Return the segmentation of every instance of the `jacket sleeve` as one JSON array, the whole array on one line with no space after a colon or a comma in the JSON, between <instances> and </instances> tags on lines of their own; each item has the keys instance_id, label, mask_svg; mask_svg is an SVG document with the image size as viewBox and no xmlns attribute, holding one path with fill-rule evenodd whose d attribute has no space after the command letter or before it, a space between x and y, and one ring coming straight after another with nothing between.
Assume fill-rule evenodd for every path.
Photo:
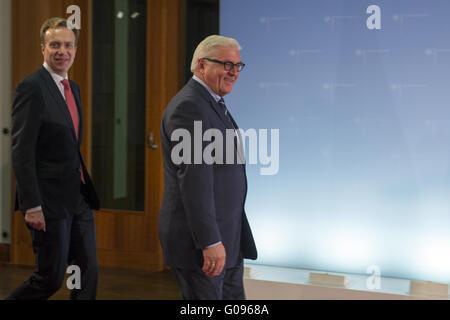
<instances>
[{"instance_id":1,"label":"jacket sleeve","mask_svg":"<svg viewBox=\"0 0 450 320\"><path fill-rule=\"evenodd\" d=\"M190 150L183 150L183 152L190 152L189 156L184 155L183 159L189 159L177 165L177 173L178 185L186 217L196 248L203 249L212 244L222 241L216 218L214 192L214 176L213 165L205 164L203 160L203 152L205 145L202 138L203 132L209 128L210 124L206 117L199 112L199 107L192 101L187 100L180 103L172 114L167 120L165 124L166 133L170 140L175 130L180 130L189 135L191 139L184 146L190 146ZM171 141L171 153L176 144L182 143L181 138L180 141ZM199 126L203 128L199 132Z\"/></svg>"},{"instance_id":2,"label":"jacket sleeve","mask_svg":"<svg viewBox=\"0 0 450 320\"><path fill-rule=\"evenodd\" d=\"M16 89L13 102L12 119L12 158L13 168L17 186L19 201L19 209L24 212L30 208L36 207L42 204L41 197L39 190L36 171L36 149L41 122L43 106L42 99L37 86L30 81L22 81Z\"/></svg>"}]
</instances>

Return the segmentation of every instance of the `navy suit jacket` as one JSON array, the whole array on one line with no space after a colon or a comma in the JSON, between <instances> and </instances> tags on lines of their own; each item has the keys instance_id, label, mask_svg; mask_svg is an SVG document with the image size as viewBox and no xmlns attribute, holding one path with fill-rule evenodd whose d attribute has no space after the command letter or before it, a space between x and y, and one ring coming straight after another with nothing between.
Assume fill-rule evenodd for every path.
<instances>
[{"instance_id":1,"label":"navy suit jacket","mask_svg":"<svg viewBox=\"0 0 450 320\"><path fill-rule=\"evenodd\" d=\"M78 203L81 192L92 209L99 209L99 200L86 168L80 151L83 129L83 119L79 88L74 82L70 81L70 85L77 104L79 115L79 139L77 140L71 117L65 101L49 72L43 66L40 69L20 82L15 91L12 114L12 160L16 186L16 200L15 209L24 212L28 209L41 205L45 218L65 218ZM85 184L81 183L80 170L83 170Z\"/></svg>"},{"instance_id":2,"label":"navy suit jacket","mask_svg":"<svg viewBox=\"0 0 450 320\"><path fill-rule=\"evenodd\" d=\"M227 129L234 129L232 125L208 91L197 81L190 79L188 83L175 95L166 108L161 123L161 135L164 172L164 195L159 217L159 234L166 265L179 268L199 269L203 264L202 250L212 244L222 241L226 251L226 268L236 266L243 258L257 259L257 251L244 208L247 190L245 165L235 162L231 164L218 164L194 163L194 121L201 121L202 133L211 128L219 130L225 139ZM171 157L172 149L181 141L172 141L172 133L177 129L184 129L191 134L191 163L174 164ZM226 144L224 139L223 146L223 161L226 161ZM201 146L203 151L210 142L203 142Z\"/></svg>"}]
</instances>

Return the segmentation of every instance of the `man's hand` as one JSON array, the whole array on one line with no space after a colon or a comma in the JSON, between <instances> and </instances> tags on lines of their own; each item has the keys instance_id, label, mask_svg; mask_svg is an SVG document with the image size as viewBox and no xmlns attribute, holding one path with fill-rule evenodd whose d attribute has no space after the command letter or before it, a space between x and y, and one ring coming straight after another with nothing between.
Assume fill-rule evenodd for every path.
<instances>
[{"instance_id":1,"label":"man's hand","mask_svg":"<svg viewBox=\"0 0 450 320\"><path fill-rule=\"evenodd\" d=\"M218 276L222 271L225 265L226 255L225 249L222 243L215 246L204 249L203 252L204 264L202 270L207 276L212 277Z\"/></svg>"},{"instance_id":2,"label":"man's hand","mask_svg":"<svg viewBox=\"0 0 450 320\"><path fill-rule=\"evenodd\" d=\"M36 211L28 213L28 211L25 215L25 221L29 226L33 228L33 229L46 231L46 226L44 217L43 212L41 209L40 211Z\"/></svg>"}]
</instances>

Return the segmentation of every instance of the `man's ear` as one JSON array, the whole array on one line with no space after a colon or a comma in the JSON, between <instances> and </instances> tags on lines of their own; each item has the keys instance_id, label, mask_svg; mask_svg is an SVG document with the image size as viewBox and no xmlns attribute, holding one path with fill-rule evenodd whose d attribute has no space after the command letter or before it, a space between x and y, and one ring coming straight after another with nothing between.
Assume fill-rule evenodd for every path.
<instances>
[{"instance_id":1,"label":"man's ear","mask_svg":"<svg viewBox=\"0 0 450 320\"><path fill-rule=\"evenodd\" d=\"M197 68L200 73L202 73L204 71L205 63L204 59L203 58L199 58L197 64L198 68Z\"/></svg>"},{"instance_id":2,"label":"man's ear","mask_svg":"<svg viewBox=\"0 0 450 320\"><path fill-rule=\"evenodd\" d=\"M41 51L44 56L45 46L44 44L43 44L41 44Z\"/></svg>"}]
</instances>

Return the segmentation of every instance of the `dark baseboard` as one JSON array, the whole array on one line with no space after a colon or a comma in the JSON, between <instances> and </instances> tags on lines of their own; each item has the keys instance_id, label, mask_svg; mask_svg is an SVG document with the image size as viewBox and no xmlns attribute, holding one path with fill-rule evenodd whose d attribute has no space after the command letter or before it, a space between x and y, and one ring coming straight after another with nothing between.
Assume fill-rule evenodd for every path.
<instances>
[{"instance_id":1,"label":"dark baseboard","mask_svg":"<svg viewBox=\"0 0 450 320\"><path fill-rule=\"evenodd\" d=\"M10 261L10 245L8 244L0 244L0 262L5 262L9 263Z\"/></svg>"}]
</instances>

